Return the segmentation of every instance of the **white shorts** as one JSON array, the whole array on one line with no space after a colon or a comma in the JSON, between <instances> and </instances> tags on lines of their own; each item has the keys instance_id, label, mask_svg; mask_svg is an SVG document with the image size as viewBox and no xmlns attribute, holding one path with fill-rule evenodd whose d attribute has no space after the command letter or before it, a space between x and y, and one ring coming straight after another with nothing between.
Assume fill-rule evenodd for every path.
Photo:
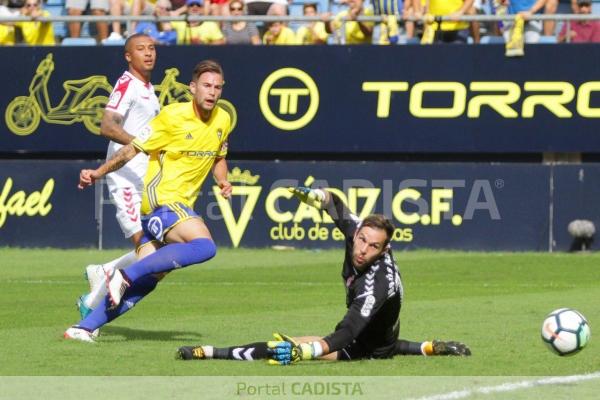
<instances>
[{"instance_id":1,"label":"white shorts","mask_svg":"<svg viewBox=\"0 0 600 400\"><path fill-rule=\"evenodd\" d=\"M142 231L141 222L140 211L143 189L143 182L141 177L130 174L119 175L112 173L107 176L107 183L111 197L116 208L116 218L126 239L138 232Z\"/></svg>"},{"instance_id":2,"label":"white shorts","mask_svg":"<svg viewBox=\"0 0 600 400\"><path fill-rule=\"evenodd\" d=\"M541 21L535 21L531 20L525 22L524 33L525 43L539 43L542 31L542 25ZM504 31L503 35L506 42L510 41L510 31L514 23L511 21L504 21Z\"/></svg>"}]
</instances>

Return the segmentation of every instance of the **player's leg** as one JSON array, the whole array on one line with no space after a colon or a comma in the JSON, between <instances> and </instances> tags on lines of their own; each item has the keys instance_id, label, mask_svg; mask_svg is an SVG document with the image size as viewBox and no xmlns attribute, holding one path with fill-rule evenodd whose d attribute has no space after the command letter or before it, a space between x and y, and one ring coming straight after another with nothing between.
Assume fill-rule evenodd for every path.
<instances>
[{"instance_id":1,"label":"player's leg","mask_svg":"<svg viewBox=\"0 0 600 400\"><path fill-rule=\"evenodd\" d=\"M166 272L179 268L207 261L216 254L216 247L204 222L198 218L192 218L179 223L171 229L167 235L167 244L149 257L134 264L124 269L123 273L129 280L134 281L141 276Z\"/></svg>"},{"instance_id":2,"label":"player's leg","mask_svg":"<svg viewBox=\"0 0 600 400\"><path fill-rule=\"evenodd\" d=\"M120 16L124 14L124 6L125 0L109 0L109 11L111 16ZM112 32L110 35L111 39L122 39L121 28L121 21L114 21L111 23L112 27Z\"/></svg>"},{"instance_id":3,"label":"player's leg","mask_svg":"<svg viewBox=\"0 0 600 400\"><path fill-rule=\"evenodd\" d=\"M80 296L78 303L80 309L80 313L83 318L99 305L107 294L106 279L106 275L111 273L116 269L123 269L131 265L141 258L140 255L141 238L143 237L143 232L141 231L134 234L131 239L137 251L132 251L105 264L93 265L89 265L86 269L86 275L91 286L90 294Z\"/></svg>"},{"instance_id":4,"label":"player's leg","mask_svg":"<svg viewBox=\"0 0 600 400\"><path fill-rule=\"evenodd\" d=\"M90 0L90 4L92 15L99 16L103 16L108 13L110 8L108 0ZM108 23L105 21L101 22L96 22L97 32L97 40L100 41L106 39L108 36Z\"/></svg>"},{"instance_id":5,"label":"player's leg","mask_svg":"<svg viewBox=\"0 0 600 400\"><path fill-rule=\"evenodd\" d=\"M129 286L138 278L151 274L159 274L168 272L174 269L204 262L212 258L216 253L216 247L206 226L202 220L194 211L179 203L160 207L150 215L144 217L143 223L145 232L150 232L156 239L168 243L148 257L135 263L121 271L116 270L107 285L109 294L114 304L119 304L120 298Z\"/></svg>"},{"instance_id":6,"label":"player's leg","mask_svg":"<svg viewBox=\"0 0 600 400\"><path fill-rule=\"evenodd\" d=\"M404 340L397 340L394 347L393 355L428 355L427 352L431 350L431 342L415 342Z\"/></svg>"},{"instance_id":7,"label":"player's leg","mask_svg":"<svg viewBox=\"0 0 600 400\"><path fill-rule=\"evenodd\" d=\"M543 34L546 36L554 36L555 33L556 21L552 20L547 20L549 21L544 21L543 26ZM549 15L556 14L558 7L558 0L547 0L544 9L544 14Z\"/></svg>"},{"instance_id":8,"label":"player's leg","mask_svg":"<svg viewBox=\"0 0 600 400\"><path fill-rule=\"evenodd\" d=\"M243 345L220 348L208 345L190 346L180 347L176 353L176 358L184 360L222 359L225 360L251 361L270 358L268 342L257 342Z\"/></svg>"},{"instance_id":9,"label":"player's leg","mask_svg":"<svg viewBox=\"0 0 600 400\"><path fill-rule=\"evenodd\" d=\"M116 209L116 218L125 238L130 238L136 250L140 245L143 235L141 223L140 210L143 183L140 177L136 176L129 177L111 174L107 179L110 195ZM107 294L106 285L106 274L112 275L113 271L117 269L122 269L136 262L138 258L134 250L122 256L103 264L94 264L86 266L86 277L90 286L90 294L79 297L78 306L83 319L91 310L97 307Z\"/></svg>"},{"instance_id":10,"label":"player's leg","mask_svg":"<svg viewBox=\"0 0 600 400\"><path fill-rule=\"evenodd\" d=\"M251 361L262 359L267 359L271 358L268 342L257 342L255 343L220 348L209 345L187 346L180 347L176 353L176 358L184 360L223 359L226 360ZM299 343L305 343L323 339L317 336L306 336L302 337L292 338ZM326 360L337 360L338 354L334 352L319 358Z\"/></svg>"},{"instance_id":11,"label":"player's leg","mask_svg":"<svg viewBox=\"0 0 600 400\"><path fill-rule=\"evenodd\" d=\"M85 3L78 0L71 0L66 3L67 13L70 16L81 16L84 10L85 4L82 9L81 3ZM81 22L69 22L68 24L69 36L73 38L77 38L80 37L81 27Z\"/></svg>"},{"instance_id":12,"label":"player's leg","mask_svg":"<svg viewBox=\"0 0 600 400\"><path fill-rule=\"evenodd\" d=\"M414 342L403 340L397 340L397 341L392 352L389 356L400 355L410 355L439 356L444 355L451 356L471 356L471 351L465 344L455 341L444 341L438 340L419 342Z\"/></svg>"},{"instance_id":13,"label":"player's leg","mask_svg":"<svg viewBox=\"0 0 600 400\"><path fill-rule=\"evenodd\" d=\"M148 275L136 281L124 295L121 303L118 307L113 307L108 295L104 297L103 302L77 324L70 328L65 332L64 337L68 339L74 339L89 342L93 342L92 333L102 326L128 311L154 289L157 283L162 279L163 275ZM155 252L159 245L157 242L143 240L138 252L138 256L142 259L147 256Z\"/></svg>"}]
</instances>

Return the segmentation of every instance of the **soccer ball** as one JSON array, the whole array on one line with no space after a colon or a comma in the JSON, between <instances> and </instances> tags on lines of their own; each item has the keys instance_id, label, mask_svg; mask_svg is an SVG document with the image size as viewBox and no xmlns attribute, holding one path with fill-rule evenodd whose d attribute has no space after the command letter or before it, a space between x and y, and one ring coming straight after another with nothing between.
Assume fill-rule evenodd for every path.
<instances>
[{"instance_id":1,"label":"soccer ball","mask_svg":"<svg viewBox=\"0 0 600 400\"><path fill-rule=\"evenodd\" d=\"M587 344L590 338L591 333L589 325L584 316L576 310L567 308L563 308L552 311L544 320L541 331L541 336L543 341L551 351L561 356L574 355L583 349Z\"/></svg>"}]
</instances>

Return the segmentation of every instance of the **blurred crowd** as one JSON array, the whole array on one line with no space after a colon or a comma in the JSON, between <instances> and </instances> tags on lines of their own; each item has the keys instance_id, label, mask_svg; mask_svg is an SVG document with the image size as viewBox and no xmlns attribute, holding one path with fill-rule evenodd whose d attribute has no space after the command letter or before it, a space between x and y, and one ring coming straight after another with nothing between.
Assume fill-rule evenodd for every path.
<instances>
[{"instance_id":1,"label":"blurred crowd","mask_svg":"<svg viewBox=\"0 0 600 400\"><path fill-rule=\"evenodd\" d=\"M287 0L48 0L47 5L40 0L0 0L0 16L22 16L33 17L30 21L0 23L0 45L56 45L63 37L72 38L92 35L98 43L119 44L131 33L143 32L153 37L157 44L213 45L234 44L262 45L343 44L470 43L495 43L510 42L515 22L465 22L458 19L464 15L519 15L516 23L526 43L546 42L600 42L600 20L585 20L565 22L535 20L534 14L600 14L600 0L328 0L318 2ZM191 21L153 22L97 22L82 33L82 22L69 22L60 34L53 23L39 21L35 18L56 15L80 16L85 15L135 16L227 16L260 15L273 16L301 15L318 18L318 21L302 23L280 21L260 23L244 22ZM359 16L382 16L383 22L358 21ZM442 23L438 16L447 17Z\"/></svg>"}]
</instances>

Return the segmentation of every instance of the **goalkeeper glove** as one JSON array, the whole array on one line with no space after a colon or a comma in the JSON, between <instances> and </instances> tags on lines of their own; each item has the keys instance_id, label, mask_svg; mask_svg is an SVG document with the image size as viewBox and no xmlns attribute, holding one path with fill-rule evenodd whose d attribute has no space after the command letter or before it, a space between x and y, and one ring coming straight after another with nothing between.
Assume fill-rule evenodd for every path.
<instances>
[{"instance_id":1,"label":"goalkeeper glove","mask_svg":"<svg viewBox=\"0 0 600 400\"><path fill-rule=\"evenodd\" d=\"M326 196L324 191L320 189L312 189L305 187L289 187L288 190L296 197L302 202L303 202L318 209L322 208L322 202L325 200Z\"/></svg>"},{"instance_id":2,"label":"goalkeeper glove","mask_svg":"<svg viewBox=\"0 0 600 400\"><path fill-rule=\"evenodd\" d=\"M310 360L319 356L322 354L322 349L319 342L303 343L298 343L293 337L278 333L274 333L275 341L270 341L267 343L271 357L268 364L277 365L285 365L294 364L299 361Z\"/></svg>"}]
</instances>

